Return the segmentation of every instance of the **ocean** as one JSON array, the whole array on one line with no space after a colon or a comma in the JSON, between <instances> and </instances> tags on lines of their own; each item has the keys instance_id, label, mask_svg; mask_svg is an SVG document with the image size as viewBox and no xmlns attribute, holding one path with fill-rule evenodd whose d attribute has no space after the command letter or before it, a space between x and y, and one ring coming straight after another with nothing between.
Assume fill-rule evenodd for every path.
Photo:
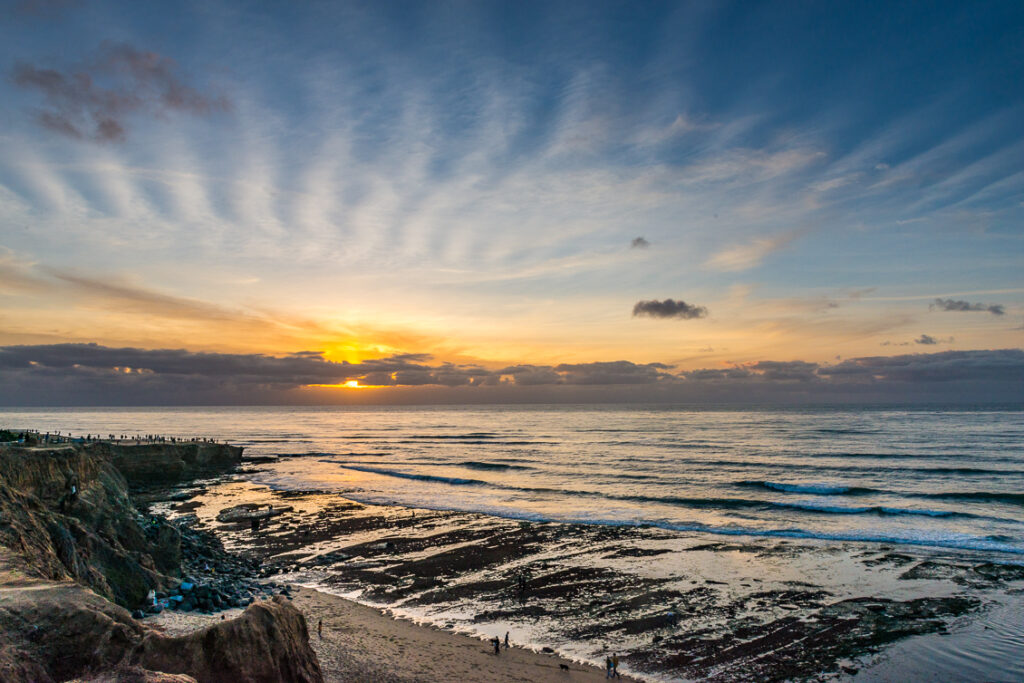
<instances>
[{"instance_id":1,"label":"ocean","mask_svg":"<svg viewBox=\"0 0 1024 683\"><path fill-rule=\"evenodd\" d=\"M880 542L976 550L1011 556L1024 554L1024 411L1017 409L806 409L696 410L683 408L468 406L464 407L314 408L201 408L10 410L0 413L0 425L74 433L156 433L188 437L199 434L245 446L246 455L295 455L254 475L252 480L281 490L332 489L360 502L483 513L507 518L609 525L652 525L666 529L721 534Z\"/></svg>"},{"instance_id":2,"label":"ocean","mask_svg":"<svg viewBox=\"0 0 1024 683\"><path fill-rule=\"evenodd\" d=\"M244 446L251 463L231 478L199 483L155 505L153 511L215 531L231 550L259 557L276 580L311 586L387 610L397 616L485 638L511 633L511 642L598 664L612 651L623 653L624 669L650 680L800 680L858 672L858 680L1024 680L1024 623L1024 412L1019 407L963 409L911 408L718 409L618 406L448 406L442 407L8 409L0 413L0 427L72 433L209 437ZM273 506L281 513L263 532L217 519L223 511L239 505Z\"/></svg>"}]
</instances>

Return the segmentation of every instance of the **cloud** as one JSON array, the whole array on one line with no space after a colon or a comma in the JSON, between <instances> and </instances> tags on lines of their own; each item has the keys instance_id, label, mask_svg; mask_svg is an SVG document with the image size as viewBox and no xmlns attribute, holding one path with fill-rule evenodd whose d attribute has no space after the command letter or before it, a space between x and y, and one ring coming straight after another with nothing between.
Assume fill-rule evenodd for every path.
<instances>
[{"instance_id":1,"label":"cloud","mask_svg":"<svg viewBox=\"0 0 1024 683\"><path fill-rule=\"evenodd\" d=\"M560 364L553 369L561 375L565 384L587 385L647 384L662 381L672 381L676 377L663 371L670 367L661 363L637 364L627 361L614 361L610 362L596 362L577 364Z\"/></svg>"},{"instance_id":2,"label":"cloud","mask_svg":"<svg viewBox=\"0 0 1024 683\"><path fill-rule=\"evenodd\" d=\"M351 390L330 388L354 380L364 386L389 387L363 396L390 396L415 390L427 402L440 394L464 401L501 401L508 398L541 402L561 397L592 400L714 400L775 402L808 399L869 400L926 397L936 401L942 391L955 400L1020 400L1024 383L1024 351L1017 349L964 351L848 359L832 366L797 360L752 362L731 367L699 369L672 374L667 364L620 361L543 365L522 364L494 370L471 364L434 363L428 354L400 354L354 363L328 361L320 352L304 351L282 356L196 352L180 349L113 348L92 343L0 346L0 405L14 405L217 404L286 404L314 400L330 402L360 400Z\"/></svg>"},{"instance_id":3,"label":"cloud","mask_svg":"<svg viewBox=\"0 0 1024 683\"><path fill-rule=\"evenodd\" d=\"M634 305L633 312L633 317L642 316L661 318L669 318L690 319L705 318L708 314L708 308L701 306L688 304L681 300L667 299L663 301L653 300L641 300Z\"/></svg>"},{"instance_id":4,"label":"cloud","mask_svg":"<svg viewBox=\"0 0 1024 683\"><path fill-rule=\"evenodd\" d=\"M931 336L926 334L922 334L921 336L914 340L915 343L925 345L934 345L940 342Z\"/></svg>"},{"instance_id":5,"label":"cloud","mask_svg":"<svg viewBox=\"0 0 1024 683\"><path fill-rule=\"evenodd\" d=\"M749 269L761 263L766 256L782 248L794 240L798 235L798 231L793 231L773 237L755 239L748 243L728 247L714 254L705 262L705 266L716 270L727 271L736 271Z\"/></svg>"},{"instance_id":6,"label":"cloud","mask_svg":"<svg viewBox=\"0 0 1024 683\"><path fill-rule=\"evenodd\" d=\"M506 384L524 386L559 385L626 385L676 381L666 364L637 364L627 361L599 362L552 366L516 365L495 371L473 364L431 363L429 354L400 354L354 363L329 361L320 352L304 351L283 356L196 352L179 349L112 348L92 343L84 344L17 345L0 347L0 384L12 388L18 386L64 387L73 394L113 392L120 394L145 394L155 398L163 391L174 397L192 395L204 400L213 397L229 402L290 392L300 388L333 386L355 381L364 386L385 387L467 387ZM18 394L0 391L0 400L9 400Z\"/></svg>"},{"instance_id":7,"label":"cloud","mask_svg":"<svg viewBox=\"0 0 1024 683\"><path fill-rule=\"evenodd\" d=\"M934 310L956 312L982 312L987 311L997 316L1001 316L1005 314L1004 305L996 304L970 303L966 301L958 300L937 298L929 307L929 310Z\"/></svg>"},{"instance_id":8,"label":"cloud","mask_svg":"<svg viewBox=\"0 0 1024 683\"><path fill-rule=\"evenodd\" d=\"M819 367L817 363L802 361L760 361L749 367L761 375L765 380L774 381L810 381L816 378L816 372Z\"/></svg>"},{"instance_id":9,"label":"cloud","mask_svg":"<svg viewBox=\"0 0 1024 683\"><path fill-rule=\"evenodd\" d=\"M648 248L651 243L642 236L638 236L632 240L631 244L631 248Z\"/></svg>"},{"instance_id":10,"label":"cloud","mask_svg":"<svg viewBox=\"0 0 1024 683\"><path fill-rule=\"evenodd\" d=\"M1003 349L998 350L950 351L927 354L912 354L884 357L865 357L846 360L836 365L819 368L818 375L834 380L849 379L872 382L946 382L962 380L1009 382L1024 382L1024 349Z\"/></svg>"},{"instance_id":11,"label":"cloud","mask_svg":"<svg viewBox=\"0 0 1024 683\"><path fill-rule=\"evenodd\" d=\"M127 136L127 116L134 114L147 114L158 117L172 111L202 116L229 109L230 105L226 97L205 95L183 80L174 61L151 51L143 51L125 43L104 43L92 57L64 71L23 62L16 63L11 74L14 83L24 89L37 92L43 96L45 105L34 113L37 123L49 130L68 137L106 142L122 142Z\"/></svg>"},{"instance_id":12,"label":"cloud","mask_svg":"<svg viewBox=\"0 0 1024 683\"><path fill-rule=\"evenodd\" d=\"M796 360L798 361L762 361L721 369L702 369L682 372L678 376L684 379L694 381L709 381L716 382L741 380L746 381L752 380L768 382L809 382L817 379L816 371L820 366L816 363Z\"/></svg>"}]
</instances>

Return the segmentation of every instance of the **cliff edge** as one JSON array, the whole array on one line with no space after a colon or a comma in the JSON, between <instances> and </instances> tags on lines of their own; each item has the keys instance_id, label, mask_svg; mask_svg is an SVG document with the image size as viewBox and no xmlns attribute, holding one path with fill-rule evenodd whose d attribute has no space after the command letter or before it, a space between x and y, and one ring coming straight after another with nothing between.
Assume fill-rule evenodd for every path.
<instances>
[{"instance_id":1,"label":"cliff edge","mask_svg":"<svg viewBox=\"0 0 1024 683\"><path fill-rule=\"evenodd\" d=\"M163 674L187 675L199 681L322 681L319 665L309 643L305 618L283 598L254 603L239 617L189 636L167 638L132 618L128 610L142 602L150 591L166 590L179 582L182 537L176 527L137 512L128 490L173 484L231 469L241 461L241 448L209 443L119 445L101 442L57 447L0 446L0 681L63 681L78 677L88 680L176 680Z\"/></svg>"}]
</instances>

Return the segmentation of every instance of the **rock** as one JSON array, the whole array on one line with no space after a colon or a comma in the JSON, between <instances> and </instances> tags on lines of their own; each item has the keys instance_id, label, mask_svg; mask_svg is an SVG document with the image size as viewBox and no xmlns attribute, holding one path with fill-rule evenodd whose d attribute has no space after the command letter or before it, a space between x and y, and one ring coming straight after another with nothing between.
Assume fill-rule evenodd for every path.
<instances>
[{"instance_id":1,"label":"rock","mask_svg":"<svg viewBox=\"0 0 1024 683\"><path fill-rule=\"evenodd\" d=\"M195 678L182 674L172 674L150 671L136 667L120 667L114 671L101 673L82 678L74 679L67 683L197 683Z\"/></svg>"},{"instance_id":2,"label":"rock","mask_svg":"<svg viewBox=\"0 0 1024 683\"><path fill-rule=\"evenodd\" d=\"M185 636L169 638L156 634L147 635L140 648L131 655L132 662L149 669L177 673L188 673L201 682L229 680L238 683L265 681L291 681L317 683L323 680L318 661L309 644L307 624L301 613L280 597L274 600L251 605L240 617Z\"/></svg>"}]
</instances>

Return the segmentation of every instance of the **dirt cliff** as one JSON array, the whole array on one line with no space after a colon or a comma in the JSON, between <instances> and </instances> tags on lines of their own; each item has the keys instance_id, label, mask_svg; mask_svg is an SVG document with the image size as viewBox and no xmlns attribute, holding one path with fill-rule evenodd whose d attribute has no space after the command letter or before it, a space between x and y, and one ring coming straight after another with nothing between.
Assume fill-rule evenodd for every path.
<instances>
[{"instance_id":1,"label":"dirt cliff","mask_svg":"<svg viewBox=\"0 0 1024 683\"><path fill-rule=\"evenodd\" d=\"M177 531L165 524L149 522L139 515L129 496L127 481L108 455L95 448L68 446L57 448L6 448L0 451L0 544L20 554L39 577L57 580L74 579L124 607L134 607L142 601L150 590L162 590L176 572L180 540ZM69 495L71 486L75 487L74 495Z\"/></svg>"},{"instance_id":2,"label":"dirt cliff","mask_svg":"<svg viewBox=\"0 0 1024 683\"><path fill-rule=\"evenodd\" d=\"M58 447L0 447L0 680L14 683L64 681L78 677L87 680L187 681L186 674L199 681L322 681L321 670L309 643L305 618L283 598L253 604L239 617L186 637L167 638L134 619L125 607L136 607L151 590L160 591L177 582L182 540L176 528L138 513L128 489L170 484L227 469L240 462L241 449L212 443L193 443L128 446L101 443Z\"/></svg>"}]
</instances>

